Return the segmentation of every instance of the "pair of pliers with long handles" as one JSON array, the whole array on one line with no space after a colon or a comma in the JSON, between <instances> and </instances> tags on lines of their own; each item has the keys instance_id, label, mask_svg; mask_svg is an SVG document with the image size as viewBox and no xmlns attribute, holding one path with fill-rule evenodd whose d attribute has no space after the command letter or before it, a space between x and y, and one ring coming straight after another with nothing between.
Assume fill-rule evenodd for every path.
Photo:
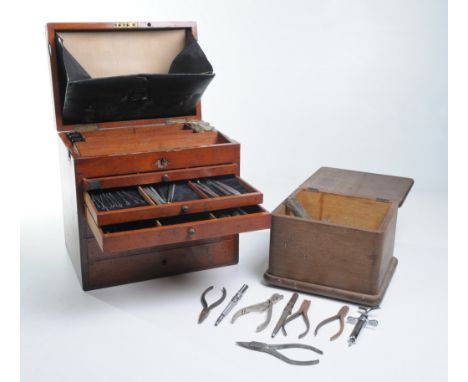
<instances>
[{"instance_id":1,"label":"pair of pliers with long handles","mask_svg":"<svg viewBox=\"0 0 468 382\"><path fill-rule=\"evenodd\" d=\"M260 342L253 341L251 342L237 342L237 345L241 346L250 350L262 352L269 354L289 364L296 365L314 365L319 363L319 359L307 361L299 361L291 359L282 354L277 350L286 349L291 349L296 348L310 350L322 355L324 355L322 351L314 347L309 345L293 343L294 344L278 344L278 345L262 343Z\"/></svg>"}]
</instances>

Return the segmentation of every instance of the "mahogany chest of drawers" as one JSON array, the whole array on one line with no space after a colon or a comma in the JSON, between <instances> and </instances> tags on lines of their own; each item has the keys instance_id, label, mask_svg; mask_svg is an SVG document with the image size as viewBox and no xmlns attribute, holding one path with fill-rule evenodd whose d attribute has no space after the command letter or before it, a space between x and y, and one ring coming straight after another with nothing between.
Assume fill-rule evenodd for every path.
<instances>
[{"instance_id":1,"label":"mahogany chest of drawers","mask_svg":"<svg viewBox=\"0 0 468 382\"><path fill-rule=\"evenodd\" d=\"M240 178L240 144L201 121L201 95L214 76L211 66L197 42L196 24L191 22L163 23L55 23L47 25L56 119L59 142L66 246L73 263L86 290L238 263L238 233L269 228L271 217L260 205L263 199L262 193Z\"/></svg>"}]
</instances>

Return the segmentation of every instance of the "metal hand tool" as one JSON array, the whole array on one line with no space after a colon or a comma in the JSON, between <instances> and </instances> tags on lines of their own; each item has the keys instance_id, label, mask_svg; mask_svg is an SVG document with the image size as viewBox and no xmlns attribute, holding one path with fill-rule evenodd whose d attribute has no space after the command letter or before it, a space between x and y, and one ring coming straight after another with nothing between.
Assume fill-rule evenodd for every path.
<instances>
[{"instance_id":1,"label":"metal hand tool","mask_svg":"<svg viewBox=\"0 0 468 382\"><path fill-rule=\"evenodd\" d=\"M348 323L355 324L354 328L348 340L348 346L355 344L360 332L364 327L368 326L377 327L378 325L378 320L369 319L368 315L371 310L379 309L378 305L377 307L365 308L367 307L360 307L358 308L361 313L360 317L354 317L348 316L347 321Z\"/></svg>"},{"instance_id":2,"label":"metal hand tool","mask_svg":"<svg viewBox=\"0 0 468 382\"><path fill-rule=\"evenodd\" d=\"M129 191L125 190L114 190L112 191L102 191L90 194L92 199L96 206L99 211L107 211L109 210L136 207L143 205L148 204L138 193L133 193Z\"/></svg>"},{"instance_id":3,"label":"metal hand tool","mask_svg":"<svg viewBox=\"0 0 468 382\"><path fill-rule=\"evenodd\" d=\"M143 187L144 190L156 203L161 204L165 204L166 202L166 201L157 191L154 187L150 186L145 186L147 187Z\"/></svg>"},{"instance_id":4,"label":"metal hand tool","mask_svg":"<svg viewBox=\"0 0 468 382\"><path fill-rule=\"evenodd\" d=\"M252 350L266 353L271 355L287 363L294 365L314 365L319 363L319 360L301 361L293 360L281 354L278 350L283 349L291 349L295 348L311 350L319 354L323 355L322 351L314 347L309 345L299 344L278 344L278 345L262 343L260 342L253 341L251 342L236 342L236 344L245 348Z\"/></svg>"},{"instance_id":5,"label":"metal hand tool","mask_svg":"<svg viewBox=\"0 0 468 382\"><path fill-rule=\"evenodd\" d=\"M232 187L222 182L217 180L213 181L211 180L207 180L206 182L210 187L215 188L221 192L225 195L240 195L241 193Z\"/></svg>"},{"instance_id":6,"label":"metal hand tool","mask_svg":"<svg viewBox=\"0 0 468 382\"><path fill-rule=\"evenodd\" d=\"M269 299L264 302L257 304L245 307L237 311L233 316L230 323L234 323L240 316L253 312L262 312L267 311L267 316L265 322L264 322L256 328L256 332L259 332L265 329L268 325L271 319L273 306L276 302L280 301L283 297L283 295L278 294L274 293Z\"/></svg>"},{"instance_id":7,"label":"metal hand tool","mask_svg":"<svg viewBox=\"0 0 468 382\"><path fill-rule=\"evenodd\" d=\"M289 210L294 216L304 218L311 219L311 217L302 206L297 199L293 197L290 197L286 199L285 204L286 206Z\"/></svg>"},{"instance_id":8,"label":"metal hand tool","mask_svg":"<svg viewBox=\"0 0 468 382\"><path fill-rule=\"evenodd\" d=\"M212 189L220 193L222 194L220 195L231 195L231 193L216 183L212 181L208 180L206 180L206 185Z\"/></svg>"},{"instance_id":9,"label":"metal hand tool","mask_svg":"<svg viewBox=\"0 0 468 382\"><path fill-rule=\"evenodd\" d=\"M203 184L199 179L198 181L197 179L196 184L202 191L203 192L210 197L219 197L219 194L217 193L208 186L205 184Z\"/></svg>"},{"instance_id":10,"label":"metal hand tool","mask_svg":"<svg viewBox=\"0 0 468 382\"><path fill-rule=\"evenodd\" d=\"M174 183L170 185L168 191L168 196L167 201L172 203L175 195L176 184Z\"/></svg>"},{"instance_id":11,"label":"metal hand tool","mask_svg":"<svg viewBox=\"0 0 468 382\"><path fill-rule=\"evenodd\" d=\"M214 182L220 187L224 189L231 194L235 195L239 195L242 194L241 192L221 181L218 180Z\"/></svg>"},{"instance_id":12,"label":"metal hand tool","mask_svg":"<svg viewBox=\"0 0 468 382\"><path fill-rule=\"evenodd\" d=\"M132 205L132 197L130 194L129 196L127 192L120 190L122 191L116 191L116 195L120 197L120 199L126 207L131 207Z\"/></svg>"},{"instance_id":13,"label":"metal hand tool","mask_svg":"<svg viewBox=\"0 0 468 382\"><path fill-rule=\"evenodd\" d=\"M198 321L198 324L200 324L206 319L209 314L211 310L218 306L223 302L226 297L226 290L223 286L222 290L222 294L221 298L209 305L208 304L205 297L208 292L214 288L213 286L209 286L203 293L201 297L201 303L203 307L202 311L200 313Z\"/></svg>"},{"instance_id":14,"label":"metal hand tool","mask_svg":"<svg viewBox=\"0 0 468 382\"><path fill-rule=\"evenodd\" d=\"M318 332L319 329L323 326L334 321L335 320L339 320L340 326L340 328L338 332L331 337L330 336L330 341L332 341L338 338L342 333L344 329L345 319L349 311L349 307L345 305L345 306L341 307L337 314L325 319L322 321L316 326L314 335L316 336Z\"/></svg>"},{"instance_id":15,"label":"metal hand tool","mask_svg":"<svg viewBox=\"0 0 468 382\"><path fill-rule=\"evenodd\" d=\"M294 305L298 298L298 293L294 292L292 296L287 304L284 309L281 316L276 325L272 333L271 337L274 338L278 332L283 326L285 323L287 318L291 313Z\"/></svg>"},{"instance_id":16,"label":"metal hand tool","mask_svg":"<svg viewBox=\"0 0 468 382\"><path fill-rule=\"evenodd\" d=\"M234 296L226 307L218 318L215 323L215 326L218 326L219 324L230 312L242 297L246 290L247 290L248 286L247 284L244 284L240 289Z\"/></svg>"},{"instance_id":17,"label":"metal hand tool","mask_svg":"<svg viewBox=\"0 0 468 382\"><path fill-rule=\"evenodd\" d=\"M306 326L306 330L301 334L297 337L300 339L304 337L308 332L310 328L310 325L308 317L308 311L310 307L311 301L309 300L304 300L300 307L298 311L288 317L284 323L282 327L283 334L286 336L287 334L285 328L286 324L300 316L302 316Z\"/></svg>"}]
</instances>

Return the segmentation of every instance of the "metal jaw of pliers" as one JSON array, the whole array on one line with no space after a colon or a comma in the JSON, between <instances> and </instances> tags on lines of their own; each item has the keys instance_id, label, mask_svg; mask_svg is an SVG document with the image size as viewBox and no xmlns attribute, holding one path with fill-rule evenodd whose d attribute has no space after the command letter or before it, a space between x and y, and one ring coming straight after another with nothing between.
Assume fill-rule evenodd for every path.
<instances>
[{"instance_id":1,"label":"metal jaw of pliers","mask_svg":"<svg viewBox=\"0 0 468 382\"><path fill-rule=\"evenodd\" d=\"M267 311L267 316L265 321L256 328L256 332L259 332L265 329L268 325L271 319L273 306L274 304L283 299L283 295L278 294L274 293L269 299L264 302L257 304L245 307L237 311L233 316L230 323L234 323L240 316L253 312L262 312Z\"/></svg>"},{"instance_id":2,"label":"metal jaw of pliers","mask_svg":"<svg viewBox=\"0 0 468 382\"><path fill-rule=\"evenodd\" d=\"M345 305L341 308L340 309L337 314L325 319L319 323L315 329L315 331L314 335L316 336L320 328L325 325L334 321L335 320L339 320L340 326L339 331L331 337L330 336L330 341L332 341L338 338L342 333L344 329L345 323L345 319L349 311L349 307Z\"/></svg>"},{"instance_id":3,"label":"metal jaw of pliers","mask_svg":"<svg viewBox=\"0 0 468 382\"><path fill-rule=\"evenodd\" d=\"M297 337L300 339L304 337L308 332L310 328L310 325L308 317L308 311L310 307L311 301L309 300L304 300L301 305L298 311L292 314L287 318L282 327L282 331L285 336L287 335L285 328L286 324L300 316L302 316L306 326L306 330L301 334Z\"/></svg>"},{"instance_id":4,"label":"metal jaw of pliers","mask_svg":"<svg viewBox=\"0 0 468 382\"><path fill-rule=\"evenodd\" d=\"M222 290L222 294L221 298L209 305L208 304L205 298L206 294L215 287L211 286L210 285L203 293L201 297L201 303L203 307L202 311L200 313L198 321L198 324L200 324L206 319L209 314L210 310L218 306L223 302L226 297L226 290L223 286Z\"/></svg>"},{"instance_id":5,"label":"metal jaw of pliers","mask_svg":"<svg viewBox=\"0 0 468 382\"><path fill-rule=\"evenodd\" d=\"M260 342L253 341L251 342L237 342L237 345L252 350L266 353L271 355L289 364L296 365L314 365L319 363L319 360L301 361L293 360L281 354L278 350L285 349L297 348L310 350L322 355L324 355L322 351L312 346L303 344L278 344L278 345L262 343Z\"/></svg>"}]
</instances>

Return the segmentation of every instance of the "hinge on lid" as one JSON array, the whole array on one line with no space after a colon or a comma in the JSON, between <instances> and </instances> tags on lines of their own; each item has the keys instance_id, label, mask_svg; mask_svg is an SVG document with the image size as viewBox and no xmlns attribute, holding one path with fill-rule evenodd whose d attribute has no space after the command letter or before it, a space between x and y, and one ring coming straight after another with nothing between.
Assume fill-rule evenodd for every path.
<instances>
[{"instance_id":1,"label":"hinge on lid","mask_svg":"<svg viewBox=\"0 0 468 382\"><path fill-rule=\"evenodd\" d=\"M319 192L319 189L312 187L310 187L306 189L309 191L314 192Z\"/></svg>"},{"instance_id":2,"label":"hinge on lid","mask_svg":"<svg viewBox=\"0 0 468 382\"><path fill-rule=\"evenodd\" d=\"M390 203L390 200L383 198L376 198L376 201L379 202Z\"/></svg>"},{"instance_id":3,"label":"hinge on lid","mask_svg":"<svg viewBox=\"0 0 468 382\"><path fill-rule=\"evenodd\" d=\"M183 118L173 118L171 119L166 119L165 122L166 125L178 124L182 124L187 123L187 119Z\"/></svg>"},{"instance_id":4,"label":"hinge on lid","mask_svg":"<svg viewBox=\"0 0 468 382\"><path fill-rule=\"evenodd\" d=\"M66 133L67 138L69 139L72 144L74 144L77 142L83 142L85 141L85 137L80 133L82 132L75 131L71 131Z\"/></svg>"},{"instance_id":5,"label":"hinge on lid","mask_svg":"<svg viewBox=\"0 0 468 382\"><path fill-rule=\"evenodd\" d=\"M199 120L201 121L194 121L186 122L184 125L199 133L202 132L212 131L214 130L214 126L212 126L209 122L203 121Z\"/></svg>"},{"instance_id":6,"label":"hinge on lid","mask_svg":"<svg viewBox=\"0 0 468 382\"><path fill-rule=\"evenodd\" d=\"M171 119L167 119L165 122L166 125L177 124L182 124L187 128L194 130L196 132L201 132L212 131L214 130L214 126L213 126L208 122L200 120L188 120L184 118L175 118Z\"/></svg>"}]
</instances>

